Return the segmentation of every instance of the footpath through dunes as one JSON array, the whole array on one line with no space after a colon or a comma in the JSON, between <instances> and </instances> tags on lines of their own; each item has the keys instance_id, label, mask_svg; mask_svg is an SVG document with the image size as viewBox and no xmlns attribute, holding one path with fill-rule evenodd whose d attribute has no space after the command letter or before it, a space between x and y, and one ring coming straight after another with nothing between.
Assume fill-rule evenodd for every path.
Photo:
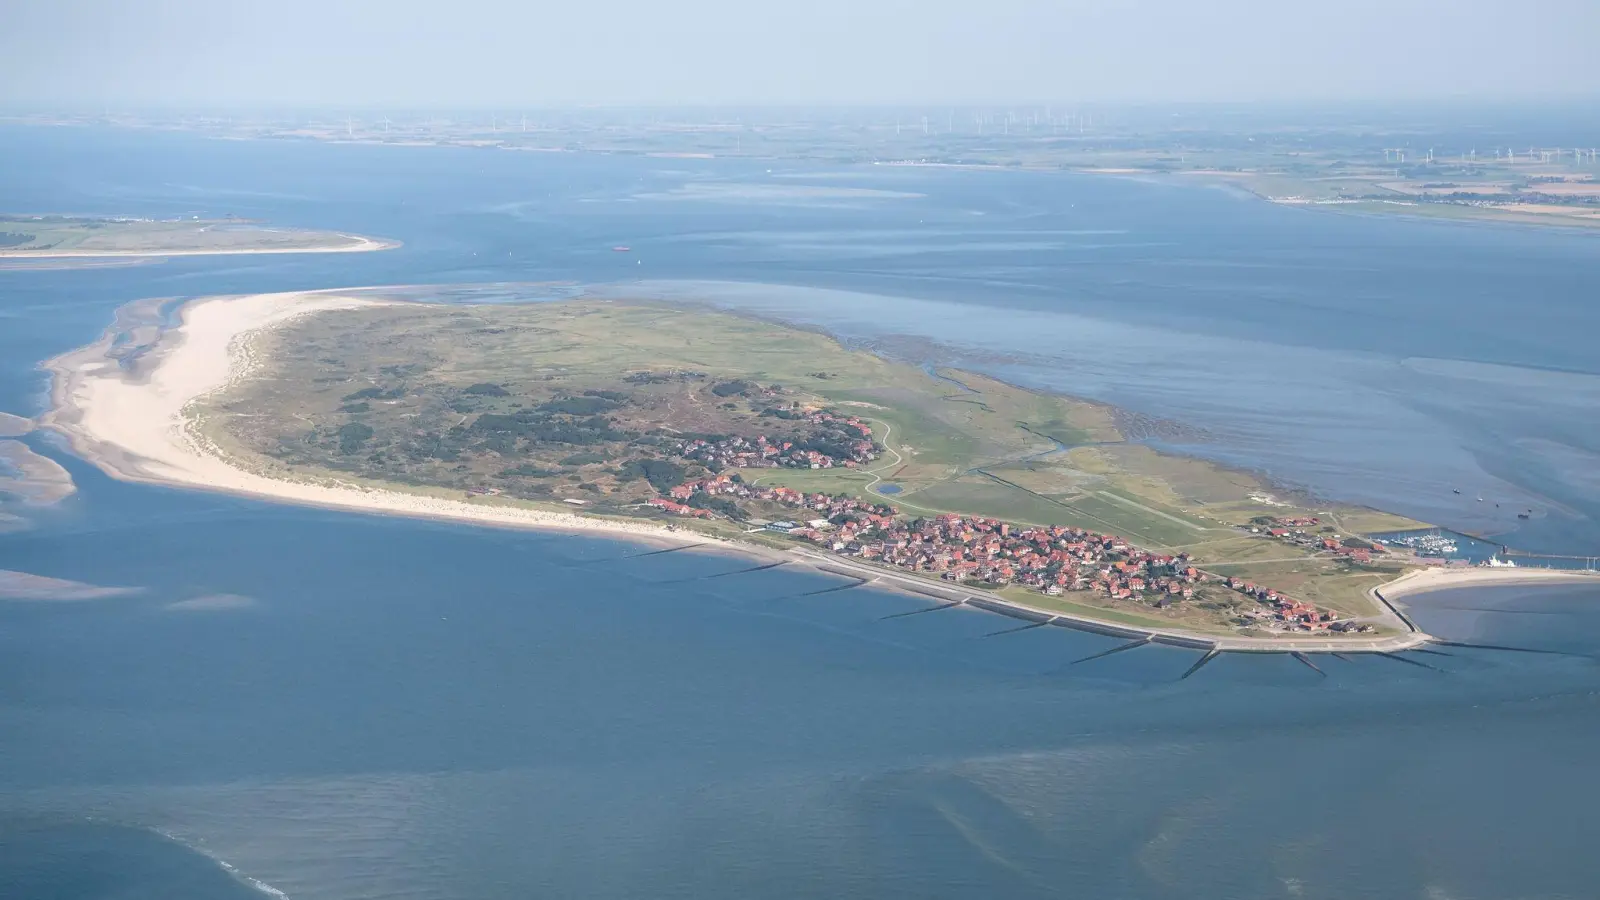
<instances>
[{"instance_id":1,"label":"footpath through dunes","mask_svg":"<svg viewBox=\"0 0 1600 900\"><path fill-rule=\"evenodd\" d=\"M336 232L274 227L244 220L154 219L0 215L0 261L11 259L87 259L249 254L321 253L364 252L400 247L397 241Z\"/></svg>"},{"instance_id":2,"label":"footpath through dunes","mask_svg":"<svg viewBox=\"0 0 1600 900\"><path fill-rule=\"evenodd\" d=\"M1043 615L1048 620L1233 649L1395 649L1424 640L1368 592L1404 571L1402 562L1354 563L1352 555L1308 550L1240 528L1262 514L1313 516L1344 533L1389 527L1399 518L1357 508L1296 506L1250 476L1127 443L1105 406L1022 389L965 372L939 374L844 347L824 335L707 310L589 300L486 306L433 305L392 299L418 290L374 288L210 298L186 303L175 326L149 336L130 362L117 334L53 360L55 408L43 422L67 435L76 451L116 477L330 507L502 526L602 532L670 545L789 550L798 545L760 522L796 515L782 498L825 495L866 510L889 501L874 489L891 476L904 517L962 516L990 525L1113 533L1171 559L1218 560L1232 576L1252 575L1342 622L1369 623L1377 631L1338 637L1276 633L1256 599L1202 578L1183 596L1135 591L1118 596L1017 586L964 592L989 598L994 611ZM711 497L699 508L667 501L663 495L704 482L713 467L743 474L740 500ZM826 554L829 565L862 567L861 578L922 594L949 585L899 569ZM809 453L810 464L723 465L748 434L790 458ZM694 517L673 518L650 506L692 508ZM862 463L844 457L863 444L874 445ZM854 426L874 435L869 441L841 439Z\"/></svg>"}]
</instances>

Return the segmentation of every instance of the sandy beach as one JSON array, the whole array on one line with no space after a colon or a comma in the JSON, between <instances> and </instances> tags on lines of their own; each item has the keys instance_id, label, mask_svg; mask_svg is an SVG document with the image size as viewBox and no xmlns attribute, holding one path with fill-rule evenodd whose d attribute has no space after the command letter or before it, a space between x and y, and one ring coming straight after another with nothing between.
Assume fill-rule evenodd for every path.
<instances>
[{"instance_id":1,"label":"sandy beach","mask_svg":"<svg viewBox=\"0 0 1600 900\"><path fill-rule=\"evenodd\" d=\"M54 250L49 248L36 250L0 250L0 259L137 258L194 256L370 252L398 248L401 242L354 235L341 234L336 236L350 239L354 243L324 246L297 248L238 248L119 250Z\"/></svg>"},{"instance_id":2,"label":"sandy beach","mask_svg":"<svg viewBox=\"0 0 1600 900\"><path fill-rule=\"evenodd\" d=\"M353 308L383 302L325 292L307 292L207 298L185 305L179 325L163 334L140 373L128 373L106 356L112 337L45 363L55 376L52 411L40 423L66 435L76 453L118 479L217 491L297 504L488 525L616 535L657 543L666 540L735 547L732 543L647 523L614 522L558 512L429 497L336 482L290 481L251 473L228 462L200 435L190 415L192 402L222 389L249 372L256 362L250 352L251 336L295 318L321 311Z\"/></svg>"},{"instance_id":3,"label":"sandy beach","mask_svg":"<svg viewBox=\"0 0 1600 900\"><path fill-rule=\"evenodd\" d=\"M1500 585L1590 582L1600 586L1600 573L1536 568L1432 568L1413 572L1378 588L1385 598L1394 600L1413 594L1466 587Z\"/></svg>"}]
</instances>

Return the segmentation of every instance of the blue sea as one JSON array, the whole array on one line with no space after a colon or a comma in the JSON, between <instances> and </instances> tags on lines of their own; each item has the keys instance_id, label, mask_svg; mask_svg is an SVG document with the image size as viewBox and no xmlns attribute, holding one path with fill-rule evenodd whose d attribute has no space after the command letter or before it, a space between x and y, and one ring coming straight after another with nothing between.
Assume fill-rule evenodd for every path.
<instances>
[{"instance_id":1,"label":"blue sea","mask_svg":"<svg viewBox=\"0 0 1600 900\"><path fill-rule=\"evenodd\" d=\"M441 898L622 897L1592 898L1600 870L1588 844L1600 731L1600 592L1589 586L1455 590L1410 598L1422 627L1454 639L1546 653L1447 647L1401 660L1224 656L1185 679L1196 652L1151 647L1072 665L1114 641L1052 628L986 637L1005 623L962 609L899 617L926 604L866 588L803 596L838 580L783 569L705 580L748 563L698 551L649 556L628 542L351 515L113 481L39 433L25 440L72 471L80 493L52 509L3 506L27 526L0 536L0 568L130 590L88 601L0 600L0 898ZM1600 553L1600 354L1595 353L1600 234L1362 217L1280 207L1198 184L1069 175L203 139L191 134L60 128L0 130L0 210L89 214L235 216L399 238L403 249L373 254L194 258L114 268L0 272L0 410L33 415L46 405L38 361L91 341L133 299L362 285L503 283L506 298L596 294L694 299L799 322L924 362L959 364L1183 423L1181 447L1330 497L1370 503L1544 553Z\"/></svg>"}]
</instances>

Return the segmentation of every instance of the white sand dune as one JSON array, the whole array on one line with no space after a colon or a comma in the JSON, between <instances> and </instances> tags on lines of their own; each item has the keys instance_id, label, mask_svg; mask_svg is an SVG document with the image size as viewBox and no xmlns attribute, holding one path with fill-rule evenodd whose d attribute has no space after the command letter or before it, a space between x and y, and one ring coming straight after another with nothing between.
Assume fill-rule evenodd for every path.
<instances>
[{"instance_id":1,"label":"white sand dune","mask_svg":"<svg viewBox=\"0 0 1600 900\"><path fill-rule=\"evenodd\" d=\"M503 526L604 533L658 541L665 538L734 546L699 534L678 534L659 524L619 522L493 503L437 498L332 481L296 481L250 472L228 460L199 433L192 416L194 402L227 387L257 364L251 352L251 337L300 316L327 310L348 309L382 302L325 291L207 298L185 306L179 326L167 332L142 363L144 371L131 375L106 356L108 341L60 357L47 364L56 374L55 408L43 422L66 435L76 452L116 478L216 491L306 505Z\"/></svg>"},{"instance_id":2,"label":"white sand dune","mask_svg":"<svg viewBox=\"0 0 1600 900\"><path fill-rule=\"evenodd\" d=\"M1527 584L1547 584L1565 582L1590 582L1600 585L1600 575L1592 572L1535 568L1472 568L1446 567L1426 569L1410 573L1377 589L1387 598L1392 600L1409 595L1426 592L1476 586Z\"/></svg>"}]
</instances>

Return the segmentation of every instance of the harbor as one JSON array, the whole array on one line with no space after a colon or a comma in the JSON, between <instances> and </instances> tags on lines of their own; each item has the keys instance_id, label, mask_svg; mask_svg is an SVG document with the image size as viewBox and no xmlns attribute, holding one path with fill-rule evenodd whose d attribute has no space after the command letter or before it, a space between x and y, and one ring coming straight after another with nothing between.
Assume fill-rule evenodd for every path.
<instances>
[{"instance_id":1,"label":"harbor","mask_svg":"<svg viewBox=\"0 0 1600 900\"><path fill-rule=\"evenodd\" d=\"M1373 534L1369 536L1372 541L1386 547L1410 551L1422 562L1446 565L1486 566L1492 568L1540 568L1581 571L1600 571L1600 556L1543 554L1517 549L1487 538L1443 528Z\"/></svg>"}]
</instances>

